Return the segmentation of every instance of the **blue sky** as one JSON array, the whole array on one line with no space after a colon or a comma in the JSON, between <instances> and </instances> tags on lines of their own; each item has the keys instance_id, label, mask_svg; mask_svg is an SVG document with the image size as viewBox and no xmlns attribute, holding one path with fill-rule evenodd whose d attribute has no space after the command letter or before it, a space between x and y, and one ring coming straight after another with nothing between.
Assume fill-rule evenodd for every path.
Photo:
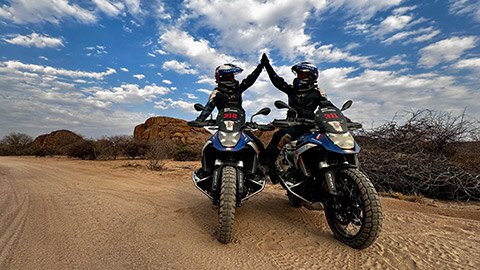
<instances>
[{"instance_id":1,"label":"blue sky","mask_svg":"<svg viewBox=\"0 0 480 270\"><path fill-rule=\"evenodd\" d=\"M346 99L353 99L354 105L347 113L349 117L369 127L381 124L395 115L419 109L433 109L460 114L465 108L468 115L480 119L480 0L415 1L399 0L189 0L181 1L153 0L79 0L1 0L0 5L0 137L12 132L22 132L34 136L60 129L68 129L88 137L96 138L105 135L132 134L134 127L152 116L169 116L190 120L197 116L192 108L194 103L205 103L214 86L214 68L221 64L231 62L242 67L245 71L238 76L239 81L249 74L259 61L261 54L266 52L278 73L289 82L294 78L289 68L297 62L307 60L320 67L319 85L325 90L330 100L339 107ZM285 112L273 108L273 101L287 97L273 87L264 72L253 86L244 93L244 106L249 114L265 106L273 109L272 114L261 121L282 117Z\"/></svg>"}]
</instances>

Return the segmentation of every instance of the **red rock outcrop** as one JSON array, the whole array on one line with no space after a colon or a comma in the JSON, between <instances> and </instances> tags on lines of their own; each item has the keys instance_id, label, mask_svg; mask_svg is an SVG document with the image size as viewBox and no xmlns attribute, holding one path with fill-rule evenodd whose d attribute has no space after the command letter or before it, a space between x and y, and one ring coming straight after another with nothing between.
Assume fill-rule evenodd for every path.
<instances>
[{"instance_id":1,"label":"red rock outcrop","mask_svg":"<svg viewBox=\"0 0 480 270\"><path fill-rule=\"evenodd\" d=\"M157 117L152 117L146 120L144 124L137 125L134 130L134 139L153 141L158 139L163 140L172 140L178 143L194 145L202 144L210 137L210 133L204 129L191 127L187 125L187 121L168 117L159 116Z\"/></svg>"},{"instance_id":2,"label":"red rock outcrop","mask_svg":"<svg viewBox=\"0 0 480 270\"><path fill-rule=\"evenodd\" d=\"M67 130L58 130L52 132L48 134L40 135L33 141L32 146L36 148L39 148L55 150L57 154L63 154L64 150L70 145L76 142L83 140L83 138L75 133L71 131Z\"/></svg>"}]
</instances>

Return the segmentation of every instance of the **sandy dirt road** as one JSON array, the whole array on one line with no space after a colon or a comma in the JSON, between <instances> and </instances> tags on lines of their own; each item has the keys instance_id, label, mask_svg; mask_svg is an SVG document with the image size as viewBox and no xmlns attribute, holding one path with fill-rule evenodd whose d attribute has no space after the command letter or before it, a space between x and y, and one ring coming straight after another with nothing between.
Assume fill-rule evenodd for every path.
<instances>
[{"instance_id":1,"label":"sandy dirt road","mask_svg":"<svg viewBox=\"0 0 480 270\"><path fill-rule=\"evenodd\" d=\"M0 157L0 269L480 269L480 204L463 205L440 203L429 205L382 198L384 217L383 228L380 238L370 248L360 251L349 248L333 238L322 212L290 208L282 190L275 186L269 186L237 210L233 243L225 245L215 239L216 211L208 199L195 188L190 178L191 170L197 166L197 162L169 162L165 172L151 172L144 169L123 167L128 161L102 162L79 161L60 158Z\"/></svg>"}]
</instances>

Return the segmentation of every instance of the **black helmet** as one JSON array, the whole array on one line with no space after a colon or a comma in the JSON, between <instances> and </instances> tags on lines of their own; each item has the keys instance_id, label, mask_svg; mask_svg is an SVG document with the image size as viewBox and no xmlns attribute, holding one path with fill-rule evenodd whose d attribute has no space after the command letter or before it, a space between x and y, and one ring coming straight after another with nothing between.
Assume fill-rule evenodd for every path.
<instances>
[{"instance_id":1,"label":"black helmet","mask_svg":"<svg viewBox=\"0 0 480 270\"><path fill-rule=\"evenodd\" d=\"M317 82L318 76L318 68L314 65L309 62L301 62L291 67L292 71L297 77L294 81L294 85L297 89L302 90L308 90L313 87L313 85Z\"/></svg>"},{"instance_id":2,"label":"black helmet","mask_svg":"<svg viewBox=\"0 0 480 270\"><path fill-rule=\"evenodd\" d=\"M244 70L239 67L232 64L224 64L222 65L217 67L215 71L215 82L222 85L229 86L233 86L236 84L235 75L239 74Z\"/></svg>"}]
</instances>

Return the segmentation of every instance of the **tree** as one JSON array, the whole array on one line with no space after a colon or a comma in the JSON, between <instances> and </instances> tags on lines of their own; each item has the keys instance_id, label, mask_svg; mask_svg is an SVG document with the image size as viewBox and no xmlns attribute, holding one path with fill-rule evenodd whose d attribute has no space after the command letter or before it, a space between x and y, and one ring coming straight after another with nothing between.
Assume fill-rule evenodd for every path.
<instances>
[{"instance_id":1,"label":"tree","mask_svg":"<svg viewBox=\"0 0 480 270\"><path fill-rule=\"evenodd\" d=\"M26 154L26 150L29 145L29 144L33 142L33 138L26 134L22 133L15 133L15 132L8 135L7 135L0 141L3 146L4 155L17 155Z\"/></svg>"}]
</instances>

